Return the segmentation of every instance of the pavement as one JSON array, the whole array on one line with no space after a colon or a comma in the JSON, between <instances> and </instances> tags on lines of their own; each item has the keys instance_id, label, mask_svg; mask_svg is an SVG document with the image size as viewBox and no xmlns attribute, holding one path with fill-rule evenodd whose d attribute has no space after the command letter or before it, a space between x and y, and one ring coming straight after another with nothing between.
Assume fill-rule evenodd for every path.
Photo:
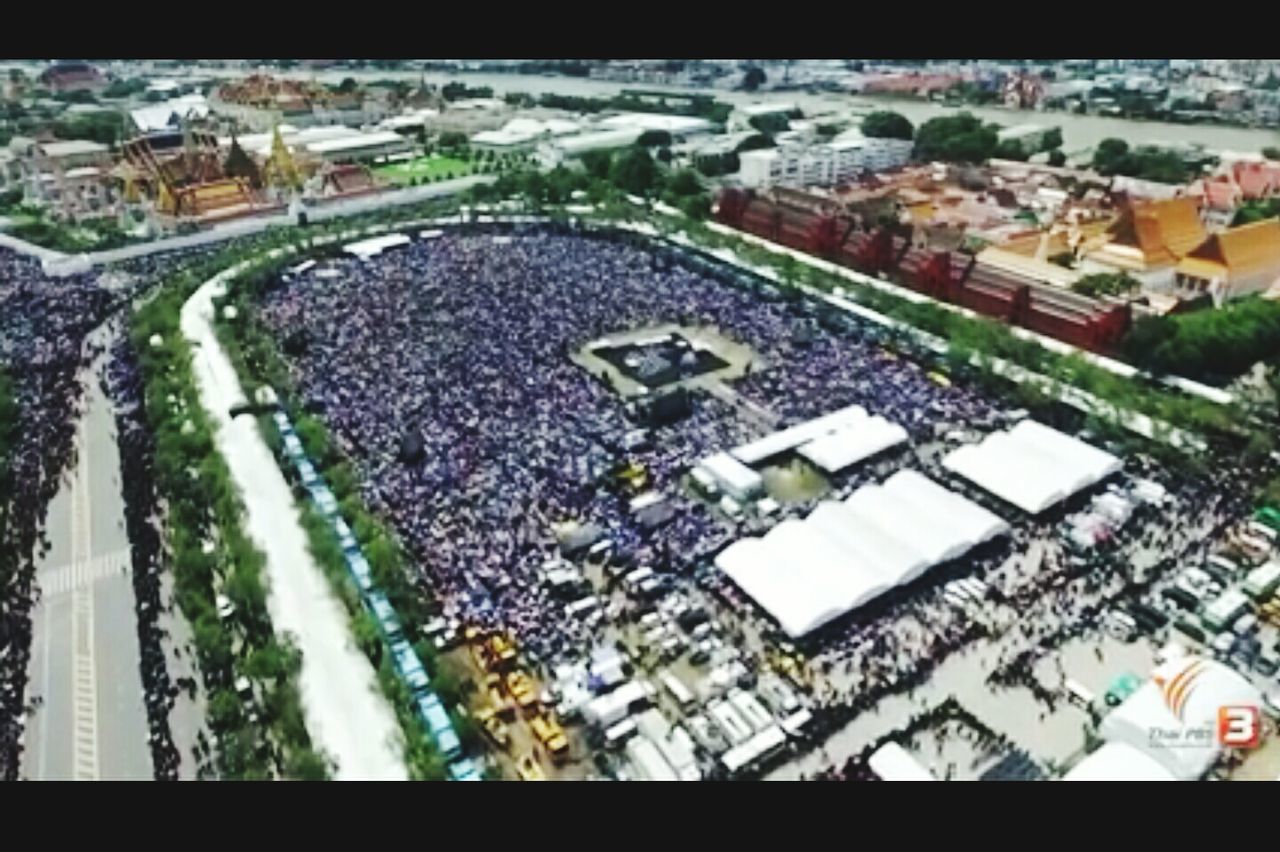
<instances>
[{"instance_id":1,"label":"pavement","mask_svg":"<svg viewBox=\"0 0 1280 852\"><path fill-rule=\"evenodd\" d=\"M215 428L215 443L245 504L245 532L266 557L267 605L277 635L292 634L303 655L299 686L307 729L315 746L337 761L337 780L408 780L402 733L392 707L381 692L373 666L358 649L351 634L347 612L313 558L294 496L252 417L231 418L229 408L245 399L234 368L218 343L212 325L214 293L221 290L220 276L203 285L182 308L182 333L193 344L193 371L203 407Z\"/></svg>"},{"instance_id":2,"label":"pavement","mask_svg":"<svg viewBox=\"0 0 1280 852\"><path fill-rule=\"evenodd\" d=\"M28 721L23 777L35 780L150 780L153 776L142 682L128 540L124 528L124 506L120 491L120 466L111 407L98 385L101 358L91 372L86 411L77 430L78 462L49 508L47 535L53 547L37 564L37 580L42 596L33 614L33 643L29 674L29 696L41 702Z\"/></svg>"}]
</instances>

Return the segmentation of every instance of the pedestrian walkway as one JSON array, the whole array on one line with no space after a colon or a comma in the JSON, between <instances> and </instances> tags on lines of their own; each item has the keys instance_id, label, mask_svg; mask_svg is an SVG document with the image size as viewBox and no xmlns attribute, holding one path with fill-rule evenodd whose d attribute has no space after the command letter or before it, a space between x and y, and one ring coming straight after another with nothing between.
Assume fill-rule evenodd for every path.
<instances>
[{"instance_id":1,"label":"pedestrian walkway","mask_svg":"<svg viewBox=\"0 0 1280 852\"><path fill-rule=\"evenodd\" d=\"M130 553L126 548L70 564L45 569L37 576L43 598L50 598L91 587L100 579L127 573L130 565Z\"/></svg>"}]
</instances>

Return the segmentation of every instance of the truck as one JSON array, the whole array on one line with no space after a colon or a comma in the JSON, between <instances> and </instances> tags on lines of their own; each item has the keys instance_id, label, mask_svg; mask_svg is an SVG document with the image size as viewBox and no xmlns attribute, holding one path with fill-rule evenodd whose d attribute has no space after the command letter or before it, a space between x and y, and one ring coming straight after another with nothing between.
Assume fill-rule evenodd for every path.
<instances>
[{"instance_id":1,"label":"truck","mask_svg":"<svg viewBox=\"0 0 1280 852\"><path fill-rule=\"evenodd\" d=\"M1280 560L1271 560L1250 572L1246 578L1242 587L1244 592L1256 600L1264 600L1271 597L1280 586Z\"/></svg>"},{"instance_id":2,"label":"truck","mask_svg":"<svg viewBox=\"0 0 1280 852\"><path fill-rule=\"evenodd\" d=\"M540 715L531 720L530 727L539 742L549 753L553 762L558 765L562 764L568 759L570 750L568 740L563 729L557 721L549 715Z\"/></svg>"}]
</instances>

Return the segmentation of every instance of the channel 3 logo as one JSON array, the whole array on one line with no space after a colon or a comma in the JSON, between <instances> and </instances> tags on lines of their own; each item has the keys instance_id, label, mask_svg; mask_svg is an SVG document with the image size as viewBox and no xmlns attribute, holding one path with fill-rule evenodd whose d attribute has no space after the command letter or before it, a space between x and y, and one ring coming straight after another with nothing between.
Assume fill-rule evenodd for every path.
<instances>
[{"instance_id":1,"label":"channel 3 logo","mask_svg":"<svg viewBox=\"0 0 1280 852\"><path fill-rule=\"evenodd\" d=\"M1224 705L1219 708L1218 715L1217 733L1220 744L1226 747L1244 749L1254 748L1259 744L1262 732L1262 719L1259 707L1248 705Z\"/></svg>"}]
</instances>

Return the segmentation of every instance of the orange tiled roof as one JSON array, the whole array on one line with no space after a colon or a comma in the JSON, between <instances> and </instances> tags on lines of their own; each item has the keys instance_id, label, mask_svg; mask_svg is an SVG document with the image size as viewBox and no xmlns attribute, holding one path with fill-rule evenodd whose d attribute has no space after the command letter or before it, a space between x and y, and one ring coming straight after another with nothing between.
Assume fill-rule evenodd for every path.
<instances>
[{"instance_id":1,"label":"orange tiled roof","mask_svg":"<svg viewBox=\"0 0 1280 852\"><path fill-rule=\"evenodd\" d=\"M1244 276L1267 271L1273 271L1280 276L1280 220L1268 219L1226 230L1212 236L1202 245L1189 254L1187 260L1201 262L1194 265L1197 270L1206 269L1201 264L1214 264L1225 268L1229 277ZM1184 271L1181 264L1178 271Z\"/></svg>"},{"instance_id":2,"label":"orange tiled roof","mask_svg":"<svg viewBox=\"0 0 1280 852\"><path fill-rule=\"evenodd\" d=\"M1205 241L1207 234L1199 217L1195 202L1191 198L1181 197L1169 199L1135 203L1109 230L1115 243L1134 247L1141 251L1147 266L1157 266L1174 263Z\"/></svg>"}]
</instances>

